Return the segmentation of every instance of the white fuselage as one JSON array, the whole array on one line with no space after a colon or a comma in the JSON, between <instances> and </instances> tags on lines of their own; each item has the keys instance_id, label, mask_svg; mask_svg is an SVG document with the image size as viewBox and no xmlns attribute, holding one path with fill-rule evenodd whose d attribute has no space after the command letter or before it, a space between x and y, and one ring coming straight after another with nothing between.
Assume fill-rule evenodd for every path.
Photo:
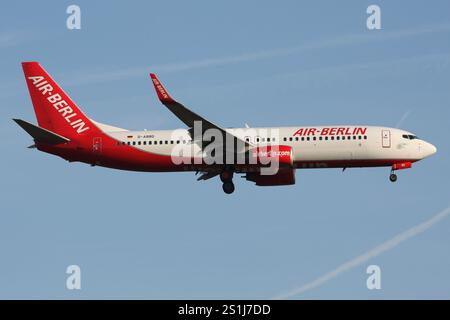
<instances>
[{"instance_id":1,"label":"white fuselage","mask_svg":"<svg viewBox=\"0 0 450 320\"><path fill-rule=\"evenodd\" d=\"M410 132L394 128L370 126L341 125L337 126L276 127L268 128L243 128L225 129L230 133L243 140L255 146L276 145L284 145L292 147L294 166L300 168L342 167L359 166L386 166L397 162L408 161L415 162L431 155L436 152L436 148L431 144L418 138ZM202 157L201 144L193 141L187 130L182 129L176 130L142 131L110 131L105 133L122 143L153 154L172 156L175 148L182 149L186 154L190 154L194 157Z\"/></svg>"}]
</instances>

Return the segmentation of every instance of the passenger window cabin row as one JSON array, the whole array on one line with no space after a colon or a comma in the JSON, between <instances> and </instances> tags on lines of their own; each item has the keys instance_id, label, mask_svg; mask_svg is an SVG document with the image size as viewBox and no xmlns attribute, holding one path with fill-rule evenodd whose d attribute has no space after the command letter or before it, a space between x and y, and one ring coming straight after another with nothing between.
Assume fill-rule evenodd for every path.
<instances>
[{"instance_id":1,"label":"passenger window cabin row","mask_svg":"<svg viewBox=\"0 0 450 320\"><path fill-rule=\"evenodd\" d=\"M362 136L358 135L359 136L353 135L355 136L327 136L321 137L323 136L315 137L317 136L309 137L283 137L283 141L285 142L312 141L325 141L332 140L330 141L339 140L367 140L367 135ZM254 142L266 142L275 141L275 138L266 138L268 139L256 137ZM247 137L245 141L250 142L250 138Z\"/></svg>"},{"instance_id":2,"label":"passenger window cabin row","mask_svg":"<svg viewBox=\"0 0 450 320\"><path fill-rule=\"evenodd\" d=\"M119 142L117 143L120 145L134 145L132 146L139 145L167 145L172 144L170 145L177 144L185 144L189 141L185 140L156 140L154 141L150 140L139 140L135 141L131 141L123 142L125 141Z\"/></svg>"},{"instance_id":3,"label":"passenger window cabin row","mask_svg":"<svg viewBox=\"0 0 450 320\"><path fill-rule=\"evenodd\" d=\"M357 136L355 135L353 136L323 136L315 137L317 136L309 137L283 137L283 142L316 141L321 141L352 140L367 140L367 135L361 136L362 135ZM118 142L118 145L134 145L132 146L141 145L164 145L185 144L189 142L189 140L136 140L131 141L123 142ZM274 142L276 141L274 137L270 138L257 137L254 139L256 143L265 142ZM246 136L245 141L250 143L250 138Z\"/></svg>"},{"instance_id":4,"label":"passenger window cabin row","mask_svg":"<svg viewBox=\"0 0 450 320\"><path fill-rule=\"evenodd\" d=\"M327 136L321 137L323 136L315 137L317 136L309 137L288 137L290 138L285 137L284 136L283 141L311 141L315 141L320 140L318 141L326 140L324 141L332 140L330 141L339 140L367 140L367 136L365 134L364 136L358 135L359 136L353 135L355 136Z\"/></svg>"}]
</instances>

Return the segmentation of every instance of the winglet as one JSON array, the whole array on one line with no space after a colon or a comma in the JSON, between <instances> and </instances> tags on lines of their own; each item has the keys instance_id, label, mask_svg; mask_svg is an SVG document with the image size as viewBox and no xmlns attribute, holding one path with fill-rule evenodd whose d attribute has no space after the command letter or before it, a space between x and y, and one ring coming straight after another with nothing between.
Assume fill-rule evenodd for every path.
<instances>
[{"instance_id":1,"label":"winglet","mask_svg":"<svg viewBox=\"0 0 450 320\"><path fill-rule=\"evenodd\" d=\"M152 80L154 87L157 93L159 99L163 104L168 103L173 103L174 101L168 93L167 91L158 79L154 73L150 73L150 76Z\"/></svg>"}]
</instances>

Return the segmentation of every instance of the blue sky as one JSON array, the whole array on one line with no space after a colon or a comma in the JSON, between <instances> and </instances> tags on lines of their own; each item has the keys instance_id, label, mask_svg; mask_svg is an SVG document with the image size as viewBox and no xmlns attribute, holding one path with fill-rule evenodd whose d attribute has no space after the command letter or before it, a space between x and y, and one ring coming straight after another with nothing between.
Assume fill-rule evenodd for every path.
<instances>
[{"instance_id":1,"label":"blue sky","mask_svg":"<svg viewBox=\"0 0 450 320\"><path fill-rule=\"evenodd\" d=\"M450 2L346 1L345 5L332 1L287 1L275 3L256 1L124 2L120 3L77 1L82 13L82 30L66 30L67 1L30 3L16 0L0 12L0 132L2 136L0 224L0 298L191 298L270 298L308 283L401 232L428 219L449 206L450 30ZM36 122L23 77L20 61L39 61L89 116L98 121L130 129L170 129L183 125L158 102L147 73L156 71L172 95L199 113L223 126L260 126L354 124L395 126L403 117L401 126L436 145L439 153L400 173L396 185L388 181L389 168L309 170L297 170L297 185L288 187L260 188L238 178L233 196L223 195L219 179L196 183L194 174L132 173L67 163L61 159L26 148L33 141L10 120L14 117ZM450 219L445 219L427 231L293 299L369 299L450 298ZM82 271L82 290L69 292L65 287L67 265L78 264ZM372 3L381 6L382 30L366 30L366 7ZM366 266L378 264L382 272L382 290L366 289Z\"/></svg>"}]
</instances>

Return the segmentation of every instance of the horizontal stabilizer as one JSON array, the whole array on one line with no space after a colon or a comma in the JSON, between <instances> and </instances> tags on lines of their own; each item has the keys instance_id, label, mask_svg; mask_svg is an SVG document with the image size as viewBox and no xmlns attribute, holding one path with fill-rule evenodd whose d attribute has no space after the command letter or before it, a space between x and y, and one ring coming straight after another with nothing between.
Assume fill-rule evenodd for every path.
<instances>
[{"instance_id":1,"label":"horizontal stabilizer","mask_svg":"<svg viewBox=\"0 0 450 320\"><path fill-rule=\"evenodd\" d=\"M13 119L18 125L34 138L34 140L43 143L53 145L70 142L70 140L53 132L37 126L20 119Z\"/></svg>"}]
</instances>

